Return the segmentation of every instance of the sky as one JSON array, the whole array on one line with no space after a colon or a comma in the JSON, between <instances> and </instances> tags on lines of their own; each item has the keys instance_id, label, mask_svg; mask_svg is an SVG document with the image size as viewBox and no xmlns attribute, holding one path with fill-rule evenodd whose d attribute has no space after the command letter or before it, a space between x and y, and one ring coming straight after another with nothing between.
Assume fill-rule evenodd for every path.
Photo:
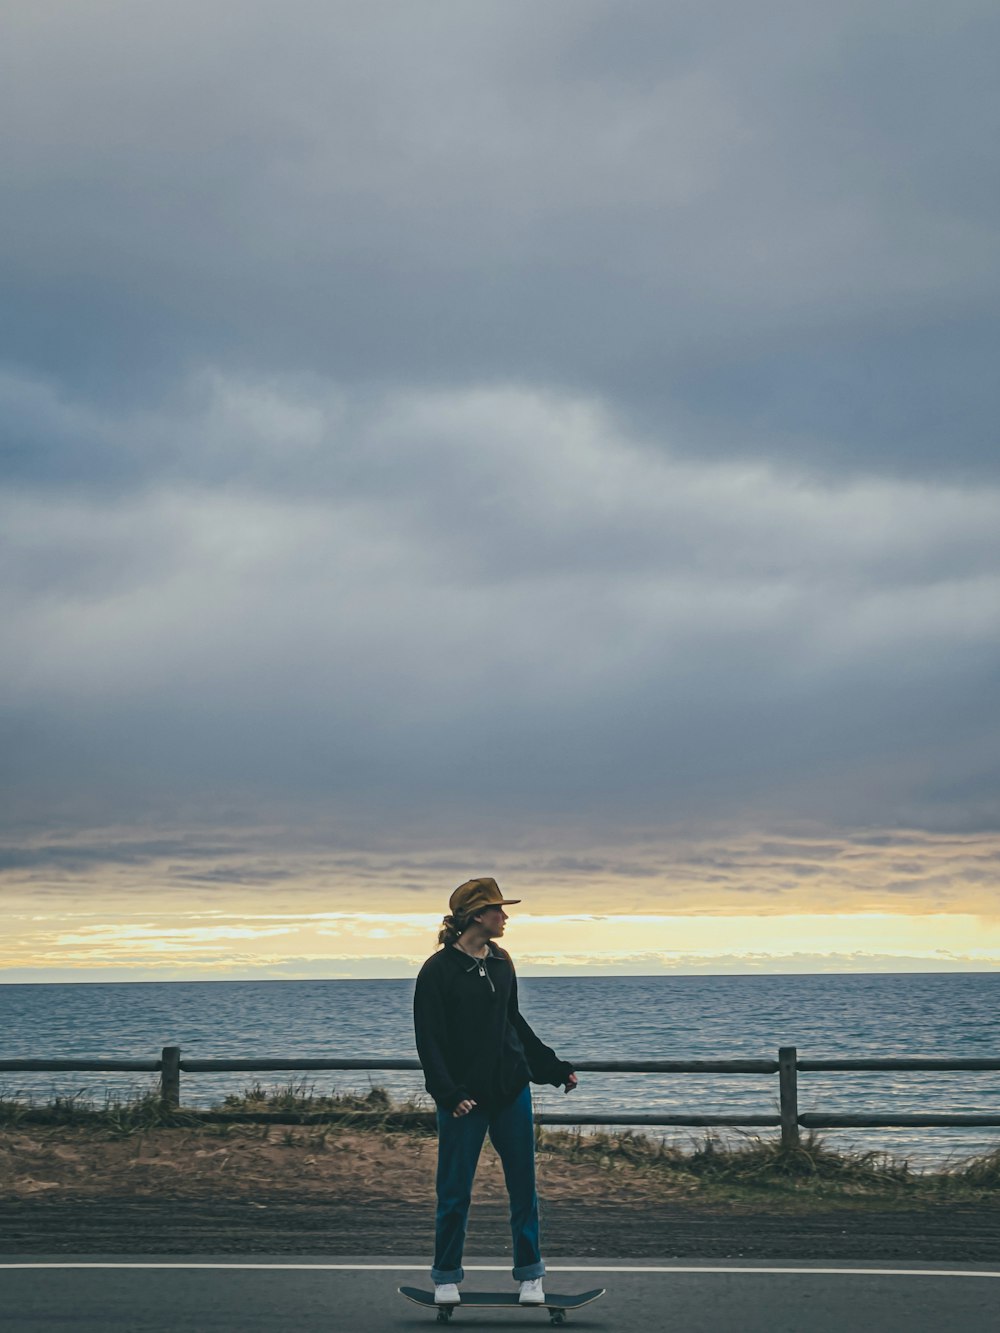
<instances>
[{"instance_id":1,"label":"sky","mask_svg":"<svg viewBox=\"0 0 1000 1333\"><path fill-rule=\"evenodd\" d=\"M7 0L0 46L0 423L2 427L0 719L0 981L407 976L432 950L451 888L470 876L493 875L513 899L507 945L525 974L1000 969L1000 322L1000 104L995 75L1000 13L988 0L545 1L251 0Z\"/></svg>"}]
</instances>

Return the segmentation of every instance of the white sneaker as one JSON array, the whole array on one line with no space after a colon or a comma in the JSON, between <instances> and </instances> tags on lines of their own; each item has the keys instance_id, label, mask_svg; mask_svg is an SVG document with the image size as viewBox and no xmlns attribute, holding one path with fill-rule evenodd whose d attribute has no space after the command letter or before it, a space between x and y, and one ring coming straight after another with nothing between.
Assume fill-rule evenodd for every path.
<instances>
[{"instance_id":1,"label":"white sneaker","mask_svg":"<svg viewBox=\"0 0 1000 1333\"><path fill-rule=\"evenodd\" d=\"M519 1304L543 1304L545 1300L542 1278L521 1281L520 1285Z\"/></svg>"},{"instance_id":2,"label":"white sneaker","mask_svg":"<svg viewBox=\"0 0 1000 1333\"><path fill-rule=\"evenodd\" d=\"M453 1283L448 1283L444 1284L435 1284L435 1292L434 1296L435 1304L455 1304L460 1303L461 1298L457 1284Z\"/></svg>"}]
</instances>

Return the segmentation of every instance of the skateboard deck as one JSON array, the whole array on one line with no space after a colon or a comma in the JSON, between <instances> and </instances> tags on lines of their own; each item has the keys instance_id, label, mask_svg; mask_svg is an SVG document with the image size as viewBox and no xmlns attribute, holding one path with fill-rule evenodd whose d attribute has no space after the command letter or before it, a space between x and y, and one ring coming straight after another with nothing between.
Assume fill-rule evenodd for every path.
<instances>
[{"instance_id":1,"label":"skateboard deck","mask_svg":"<svg viewBox=\"0 0 1000 1333\"><path fill-rule=\"evenodd\" d=\"M466 1307L477 1308L515 1308L524 1310L545 1309L550 1313L550 1324L561 1324L565 1322L567 1311L579 1308L602 1296L606 1289L601 1288L570 1295L547 1294L544 1302L520 1304L518 1292L461 1292L461 1303L445 1305L435 1303L434 1292L407 1286L398 1288L399 1293L411 1301L436 1311L438 1322L448 1322L455 1309Z\"/></svg>"}]
</instances>

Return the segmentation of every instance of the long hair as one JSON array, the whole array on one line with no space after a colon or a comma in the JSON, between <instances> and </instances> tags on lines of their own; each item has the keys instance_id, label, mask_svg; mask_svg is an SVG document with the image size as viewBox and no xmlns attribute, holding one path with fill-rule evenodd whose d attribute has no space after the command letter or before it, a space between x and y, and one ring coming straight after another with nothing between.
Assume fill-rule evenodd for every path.
<instances>
[{"instance_id":1,"label":"long hair","mask_svg":"<svg viewBox=\"0 0 1000 1333\"><path fill-rule=\"evenodd\" d=\"M455 943L462 933L466 930L476 914L449 914L444 916L441 928L438 935L438 943L445 946L449 946Z\"/></svg>"}]
</instances>

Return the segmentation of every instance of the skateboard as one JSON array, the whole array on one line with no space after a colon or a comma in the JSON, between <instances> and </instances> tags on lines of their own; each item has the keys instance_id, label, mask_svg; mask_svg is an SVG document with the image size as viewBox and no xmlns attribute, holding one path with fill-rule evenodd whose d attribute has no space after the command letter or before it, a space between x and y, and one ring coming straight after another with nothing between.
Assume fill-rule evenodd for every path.
<instances>
[{"instance_id":1,"label":"skateboard","mask_svg":"<svg viewBox=\"0 0 1000 1333\"><path fill-rule=\"evenodd\" d=\"M448 1322L456 1308L468 1307L477 1308L515 1308L524 1310L544 1309L549 1311L551 1325L566 1323L567 1311L579 1308L602 1296L606 1289L600 1288L573 1295L547 1295L543 1303L520 1304L518 1292L462 1292L460 1304L439 1305L435 1303L433 1292L407 1286L398 1288L399 1293L415 1303L436 1310L438 1323Z\"/></svg>"}]
</instances>

